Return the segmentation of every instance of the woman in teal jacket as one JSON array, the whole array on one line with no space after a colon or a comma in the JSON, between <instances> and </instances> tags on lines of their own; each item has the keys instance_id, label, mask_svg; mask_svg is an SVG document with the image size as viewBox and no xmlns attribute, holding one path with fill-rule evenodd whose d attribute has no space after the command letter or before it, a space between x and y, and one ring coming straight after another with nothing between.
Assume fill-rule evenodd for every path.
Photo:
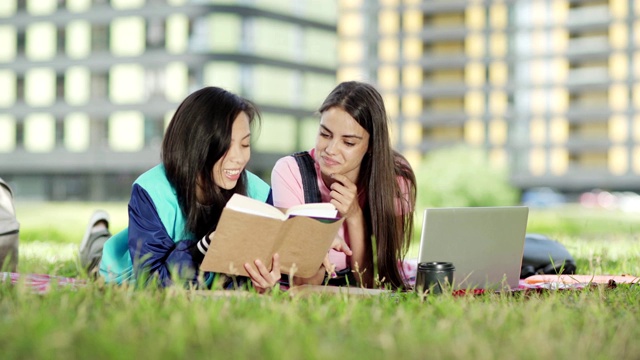
<instances>
[{"instance_id":1,"label":"woman in teal jacket","mask_svg":"<svg viewBox=\"0 0 640 360\"><path fill-rule=\"evenodd\" d=\"M215 275L208 273L200 276L199 267L208 248L213 240L215 247L215 230L225 204L235 192L269 202L270 188L266 183L245 169L250 157L251 124L258 115L253 103L217 87L206 87L188 96L178 108L167 129L162 144L162 163L141 175L133 184L129 208L129 227L110 238L104 245L99 271L107 282L136 281L149 276L156 279L163 286L171 285L174 279L178 278L197 285L202 285L201 280L210 285ZM280 278L279 260L275 254L271 272L258 259L254 263L244 265L255 288L261 292L275 285Z\"/></svg>"}]
</instances>

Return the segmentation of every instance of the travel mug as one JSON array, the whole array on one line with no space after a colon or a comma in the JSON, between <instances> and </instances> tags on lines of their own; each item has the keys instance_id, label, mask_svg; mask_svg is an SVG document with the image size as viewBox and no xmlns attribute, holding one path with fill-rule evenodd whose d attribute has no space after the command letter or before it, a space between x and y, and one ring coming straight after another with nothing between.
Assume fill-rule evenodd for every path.
<instances>
[{"instance_id":1,"label":"travel mug","mask_svg":"<svg viewBox=\"0 0 640 360\"><path fill-rule=\"evenodd\" d=\"M443 288L449 288L453 283L453 277L455 269L454 265L450 262L423 262L418 264L417 275L416 277L415 290L421 293L427 291L431 294L439 294L443 292Z\"/></svg>"}]
</instances>

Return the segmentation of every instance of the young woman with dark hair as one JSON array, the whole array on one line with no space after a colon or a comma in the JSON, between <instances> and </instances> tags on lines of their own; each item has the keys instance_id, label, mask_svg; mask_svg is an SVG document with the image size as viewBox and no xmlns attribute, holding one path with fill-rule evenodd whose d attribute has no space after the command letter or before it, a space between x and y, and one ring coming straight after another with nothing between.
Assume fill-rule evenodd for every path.
<instances>
[{"instance_id":1,"label":"young woman with dark hair","mask_svg":"<svg viewBox=\"0 0 640 360\"><path fill-rule=\"evenodd\" d=\"M162 163L144 173L134 182L129 207L129 227L107 240L100 255L90 257L91 249L100 249L100 241L108 232L108 217L99 213L94 217L81 246L81 258L88 267L99 264L99 273L109 282L139 281L146 277L156 278L161 286L168 286L177 278L196 285L211 284L216 274L199 274L199 267L209 246L215 238L215 230L225 204L235 192L263 201L268 201L270 187L263 181L245 169L250 156L251 125L258 115L253 103L217 87L206 87L191 94L180 104L167 129L162 142ZM276 254L273 259L273 267L270 272L258 259L254 264L244 264L255 288L261 292L275 285L280 278L279 260ZM90 231L97 224L97 231Z\"/></svg>"},{"instance_id":2,"label":"young woman with dark hair","mask_svg":"<svg viewBox=\"0 0 640 360\"><path fill-rule=\"evenodd\" d=\"M388 127L388 120L383 100L378 91L369 84L354 81L340 83L328 96L319 109L320 117L320 126L315 148L309 151L315 172L311 174L317 182L322 202L332 202L346 220L325 261L315 277L305 279L291 278L295 284L305 283L318 284L324 280L327 272L331 278L338 273L353 273L356 281L367 287L375 286L374 272L377 271L377 281L394 288L401 288L406 285L400 264L409 247L413 229L413 214L416 196L416 182L414 172L404 157L391 148ZM285 208L305 202L305 187L300 167L294 157L289 156L278 160L273 170L271 181L274 205Z\"/></svg>"}]
</instances>

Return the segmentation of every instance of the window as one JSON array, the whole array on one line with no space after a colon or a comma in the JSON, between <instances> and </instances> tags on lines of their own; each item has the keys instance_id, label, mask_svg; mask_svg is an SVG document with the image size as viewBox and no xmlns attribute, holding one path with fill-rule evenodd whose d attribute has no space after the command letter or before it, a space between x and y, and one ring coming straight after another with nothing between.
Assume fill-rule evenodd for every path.
<instances>
[{"instance_id":1,"label":"window","mask_svg":"<svg viewBox=\"0 0 640 360\"><path fill-rule=\"evenodd\" d=\"M146 100L144 89L145 74L145 70L143 66L138 64L120 64L111 67L109 81L109 98L113 103L122 104L140 103Z\"/></svg>"},{"instance_id":2,"label":"window","mask_svg":"<svg viewBox=\"0 0 640 360\"><path fill-rule=\"evenodd\" d=\"M34 23L27 26L25 41L25 52L28 58L32 60L47 60L53 58L55 55L57 47L57 33L55 25L53 23L45 22L40 22L38 23Z\"/></svg>"},{"instance_id":3,"label":"window","mask_svg":"<svg viewBox=\"0 0 640 360\"><path fill-rule=\"evenodd\" d=\"M76 20L68 22L65 33L65 40L64 42L67 56L74 58L84 58L89 56L91 51L92 35L92 28L90 22L83 20Z\"/></svg>"},{"instance_id":4,"label":"window","mask_svg":"<svg viewBox=\"0 0 640 360\"><path fill-rule=\"evenodd\" d=\"M64 118L63 133L63 141L65 149L71 152L81 152L85 151L89 148L90 132L90 119L85 113L70 113Z\"/></svg>"},{"instance_id":5,"label":"window","mask_svg":"<svg viewBox=\"0 0 640 360\"><path fill-rule=\"evenodd\" d=\"M54 117L48 114L42 113L36 113L26 116L24 124L24 145L26 150L32 152L50 152L55 147L56 137L56 126Z\"/></svg>"},{"instance_id":6,"label":"window","mask_svg":"<svg viewBox=\"0 0 640 360\"><path fill-rule=\"evenodd\" d=\"M12 116L8 115L0 115L0 153L8 153L14 151L16 144L16 129L17 125L15 120Z\"/></svg>"},{"instance_id":7,"label":"window","mask_svg":"<svg viewBox=\"0 0 640 360\"><path fill-rule=\"evenodd\" d=\"M290 59L295 59L296 49L295 42L296 36L301 31L300 27L278 21L267 19L256 18L253 22L253 28L254 48L257 55L265 56L289 60Z\"/></svg>"},{"instance_id":8,"label":"window","mask_svg":"<svg viewBox=\"0 0 640 360\"><path fill-rule=\"evenodd\" d=\"M135 152L141 150L144 145L144 119L143 114L137 111L123 111L111 113L108 123L108 128L109 134L108 136L110 148L114 151L127 152Z\"/></svg>"},{"instance_id":9,"label":"window","mask_svg":"<svg viewBox=\"0 0 640 360\"><path fill-rule=\"evenodd\" d=\"M25 75L25 100L28 105L37 106L48 106L54 103L56 98L56 75L54 70L46 68L34 68L27 71Z\"/></svg>"},{"instance_id":10,"label":"window","mask_svg":"<svg viewBox=\"0 0 640 360\"><path fill-rule=\"evenodd\" d=\"M0 45L1 43L3 48L0 54L0 62L8 62L14 60L16 56L17 50L17 36L16 29L11 26L6 26L2 25L4 26L0 26ZM22 39L22 46L24 43L24 39Z\"/></svg>"},{"instance_id":11,"label":"window","mask_svg":"<svg viewBox=\"0 0 640 360\"><path fill-rule=\"evenodd\" d=\"M14 71L8 70L4 70L0 69L0 89L4 89L0 93L0 108L7 108L12 106L16 101L16 75Z\"/></svg>"},{"instance_id":12,"label":"window","mask_svg":"<svg viewBox=\"0 0 640 360\"><path fill-rule=\"evenodd\" d=\"M120 17L113 20L110 27L110 38L109 40L111 52L118 56L136 56L142 54L145 49L145 25L143 17L131 16L129 17Z\"/></svg>"},{"instance_id":13,"label":"window","mask_svg":"<svg viewBox=\"0 0 640 360\"><path fill-rule=\"evenodd\" d=\"M286 69L258 65L253 68L253 85L252 89L253 93L252 97L258 102L266 103L275 105L290 106L293 101L296 89L296 77L294 71ZM273 90L277 87L278 91Z\"/></svg>"},{"instance_id":14,"label":"window","mask_svg":"<svg viewBox=\"0 0 640 360\"><path fill-rule=\"evenodd\" d=\"M165 39L167 51L171 53L181 53L185 51L187 46L190 29L190 25L189 18L183 14L172 14L167 18L165 28L166 26L166 32Z\"/></svg>"},{"instance_id":15,"label":"window","mask_svg":"<svg viewBox=\"0 0 640 360\"><path fill-rule=\"evenodd\" d=\"M78 66L73 66L68 68L67 69L64 78L64 98L66 102L72 105L79 105L86 104L90 98L91 90L91 74L87 68Z\"/></svg>"}]
</instances>

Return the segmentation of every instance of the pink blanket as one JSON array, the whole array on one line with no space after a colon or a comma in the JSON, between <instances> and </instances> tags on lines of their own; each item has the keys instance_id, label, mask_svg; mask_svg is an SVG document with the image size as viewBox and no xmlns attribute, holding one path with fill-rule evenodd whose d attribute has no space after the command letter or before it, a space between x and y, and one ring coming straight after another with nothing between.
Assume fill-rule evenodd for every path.
<instances>
[{"instance_id":1,"label":"pink blanket","mask_svg":"<svg viewBox=\"0 0 640 360\"><path fill-rule=\"evenodd\" d=\"M520 280L518 289L513 291L519 291L533 289L547 289L551 290L568 289L581 289L590 285L597 284L605 284L612 285L625 283L634 284L640 283L640 277L629 275L536 275ZM66 277L42 274L26 274L6 272L0 272L0 283L22 284L31 289L34 293L41 294L45 294L53 287L63 287L75 289L86 285L86 280ZM415 269L411 263L405 263L404 265L409 284L415 283ZM458 290L453 294L458 295L463 295L467 293L465 290ZM481 289L475 289L472 294L481 294L485 291Z\"/></svg>"},{"instance_id":2,"label":"pink blanket","mask_svg":"<svg viewBox=\"0 0 640 360\"><path fill-rule=\"evenodd\" d=\"M40 294L47 293L53 286L62 287L68 287L75 288L86 285L86 281L81 279L72 278L42 274L27 274L4 272L0 272L0 282L9 282L12 284L22 284L29 288L34 292Z\"/></svg>"}]
</instances>

